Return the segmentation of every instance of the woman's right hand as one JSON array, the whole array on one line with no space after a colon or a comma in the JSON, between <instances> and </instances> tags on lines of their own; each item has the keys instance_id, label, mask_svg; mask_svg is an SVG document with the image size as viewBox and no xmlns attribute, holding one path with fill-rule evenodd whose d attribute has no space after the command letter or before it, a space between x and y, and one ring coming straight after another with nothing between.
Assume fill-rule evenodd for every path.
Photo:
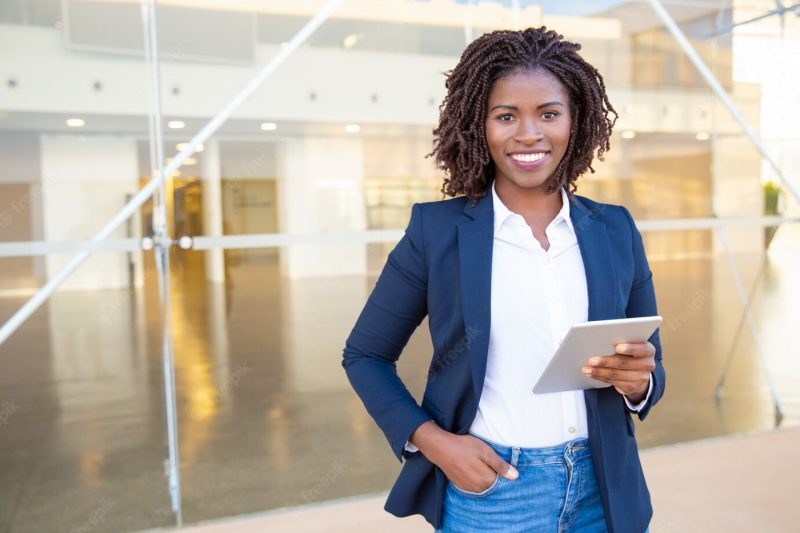
<instances>
[{"instance_id":1,"label":"woman's right hand","mask_svg":"<svg viewBox=\"0 0 800 533\"><path fill-rule=\"evenodd\" d=\"M485 442L471 435L457 435L444 430L430 420L420 425L411 436L410 440L423 454L429 460L440 468L449 480L459 488L469 492L481 493L495 482L496 473L512 481L518 477L518 471L510 464L504 460Z\"/></svg>"}]
</instances>

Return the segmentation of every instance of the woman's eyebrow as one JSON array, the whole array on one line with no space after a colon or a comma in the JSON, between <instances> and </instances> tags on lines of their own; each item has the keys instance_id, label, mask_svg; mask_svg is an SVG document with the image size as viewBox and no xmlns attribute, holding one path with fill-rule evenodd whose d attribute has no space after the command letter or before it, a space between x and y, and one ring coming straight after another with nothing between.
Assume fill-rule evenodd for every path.
<instances>
[{"instance_id":1,"label":"woman's eyebrow","mask_svg":"<svg viewBox=\"0 0 800 533\"><path fill-rule=\"evenodd\" d=\"M500 104L491 108L490 111L494 111L496 109L506 109L515 110L519 109L516 106L504 104Z\"/></svg>"},{"instance_id":2,"label":"woman's eyebrow","mask_svg":"<svg viewBox=\"0 0 800 533\"><path fill-rule=\"evenodd\" d=\"M537 108L538 109L551 106L559 106L564 107L564 106L561 102L557 101L550 101L552 102L547 102L539 105Z\"/></svg>"},{"instance_id":3,"label":"woman's eyebrow","mask_svg":"<svg viewBox=\"0 0 800 533\"><path fill-rule=\"evenodd\" d=\"M537 110L545 107L554 106L559 106L564 107L564 104L559 101L551 101L538 105L536 108ZM501 109L518 110L517 106L505 104L500 104L492 107L489 111L493 111L497 109Z\"/></svg>"}]
</instances>

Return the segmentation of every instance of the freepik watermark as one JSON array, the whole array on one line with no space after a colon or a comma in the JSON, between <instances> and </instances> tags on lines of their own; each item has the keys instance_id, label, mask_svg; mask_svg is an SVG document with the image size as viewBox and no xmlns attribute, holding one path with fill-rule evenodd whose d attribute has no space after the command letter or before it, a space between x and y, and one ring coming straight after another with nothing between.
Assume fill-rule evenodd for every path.
<instances>
[{"instance_id":1,"label":"freepik watermark","mask_svg":"<svg viewBox=\"0 0 800 533\"><path fill-rule=\"evenodd\" d=\"M14 414L19 408L15 401L4 401L0 406L0 427L6 425Z\"/></svg>"},{"instance_id":2,"label":"freepik watermark","mask_svg":"<svg viewBox=\"0 0 800 533\"><path fill-rule=\"evenodd\" d=\"M449 350L432 364L429 371L428 380L429 383L435 380L439 374L461 355L469 350L472 343L482 332L477 326L470 326L466 327L466 334Z\"/></svg>"},{"instance_id":3,"label":"freepik watermark","mask_svg":"<svg viewBox=\"0 0 800 533\"><path fill-rule=\"evenodd\" d=\"M344 462L336 459L326 473L316 482L312 488L303 491L301 494L302 499L307 503L314 501L324 490L336 483L336 481L345 469L347 465Z\"/></svg>"},{"instance_id":4,"label":"freepik watermark","mask_svg":"<svg viewBox=\"0 0 800 533\"><path fill-rule=\"evenodd\" d=\"M671 338L672 334L678 331L697 315L701 312L710 298L712 293L710 289L705 287L695 291L688 305L677 315L667 323L664 324L659 330L659 337L662 342L667 339Z\"/></svg>"},{"instance_id":5,"label":"freepik watermark","mask_svg":"<svg viewBox=\"0 0 800 533\"><path fill-rule=\"evenodd\" d=\"M251 370L247 365L240 363L234 366L230 374L221 386L213 390L208 401L214 404L218 403L220 399L239 386L241 382ZM198 406L190 409L189 416L192 418L199 418L202 414L202 407Z\"/></svg>"},{"instance_id":6,"label":"freepik watermark","mask_svg":"<svg viewBox=\"0 0 800 533\"><path fill-rule=\"evenodd\" d=\"M116 505L116 502L107 498L100 499L99 505L90 514L88 519L79 525L75 526L68 530L68 533L87 533L95 529L99 525L104 522L112 508Z\"/></svg>"},{"instance_id":7,"label":"freepik watermark","mask_svg":"<svg viewBox=\"0 0 800 533\"><path fill-rule=\"evenodd\" d=\"M5 228L11 225L15 217L24 213L30 206L35 196L38 195L41 190L41 185L35 184L24 194L13 201L11 203L8 208L0 210L0 228Z\"/></svg>"}]
</instances>

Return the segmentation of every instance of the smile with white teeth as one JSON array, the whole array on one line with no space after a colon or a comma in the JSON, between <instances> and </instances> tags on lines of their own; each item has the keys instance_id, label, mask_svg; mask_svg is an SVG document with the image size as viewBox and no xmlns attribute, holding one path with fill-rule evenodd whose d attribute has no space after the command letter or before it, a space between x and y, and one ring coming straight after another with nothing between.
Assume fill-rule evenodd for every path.
<instances>
[{"instance_id":1,"label":"smile with white teeth","mask_svg":"<svg viewBox=\"0 0 800 533\"><path fill-rule=\"evenodd\" d=\"M540 152L538 153L534 153L520 154L522 153L515 154L511 154L512 159L522 162L532 162L537 161L543 158L546 154L546 152Z\"/></svg>"}]
</instances>

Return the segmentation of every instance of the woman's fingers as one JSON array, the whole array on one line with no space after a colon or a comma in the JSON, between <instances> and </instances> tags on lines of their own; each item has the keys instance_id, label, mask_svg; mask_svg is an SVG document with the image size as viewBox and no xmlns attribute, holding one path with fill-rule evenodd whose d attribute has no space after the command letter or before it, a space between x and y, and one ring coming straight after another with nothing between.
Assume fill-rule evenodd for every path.
<instances>
[{"instance_id":1,"label":"woman's fingers","mask_svg":"<svg viewBox=\"0 0 800 533\"><path fill-rule=\"evenodd\" d=\"M617 368L604 368L584 367L583 374L594 379L614 384L627 382L632 383L640 382L649 378L650 370L625 370Z\"/></svg>"},{"instance_id":2,"label":"woman's fingers","mask_svg":"<svg viewBox=\"0 0 800 533\"><path fill-rule=\"evenodd\" d=\"M500 475L510 480L515 480L519 475L518 471L510 464L501 458L493 449L489 448L489 450L482 458L492 469Z\"/></svg>"},{"instance_id":3,"label":"woman's fingers","mask_svg":"<svg viewBox=\"0 0 800 533\"><path fill-rule=\"evenodd\" d=\"M643 343L622 343L615 346L616 353L636 357L649 357L655 355L655 347L649 342L645 342Z\"/></svg>"},{"instance_id":4,"label":"woman's fingers","mask_svg":"<svg viewBox=\"0 0 800 533\"><path fill-rule=\"evenodd\" d=\"M638 357L626 355L611 355L607 356L592 357L582 369L586 375L591 375L585 370L594 370L609 369L639 371L645 371L648 373L655 368L655 361L653 357Z\"/></svg>"},{"instance_id":5,"label":"woman's fingers","mask_svg":"<svg viewBox=\"0 0 800 533\"><path fill-rule=\"evenodd\" d=\"M613 355L592 357L582 369L583 374L596 380L606 382L616 387L625 394L636 391L649 382L650 373L655 369L655 347L649 342L643 343L622 343L615 346L617 353Z\"/></svg>"}]
</instances>

